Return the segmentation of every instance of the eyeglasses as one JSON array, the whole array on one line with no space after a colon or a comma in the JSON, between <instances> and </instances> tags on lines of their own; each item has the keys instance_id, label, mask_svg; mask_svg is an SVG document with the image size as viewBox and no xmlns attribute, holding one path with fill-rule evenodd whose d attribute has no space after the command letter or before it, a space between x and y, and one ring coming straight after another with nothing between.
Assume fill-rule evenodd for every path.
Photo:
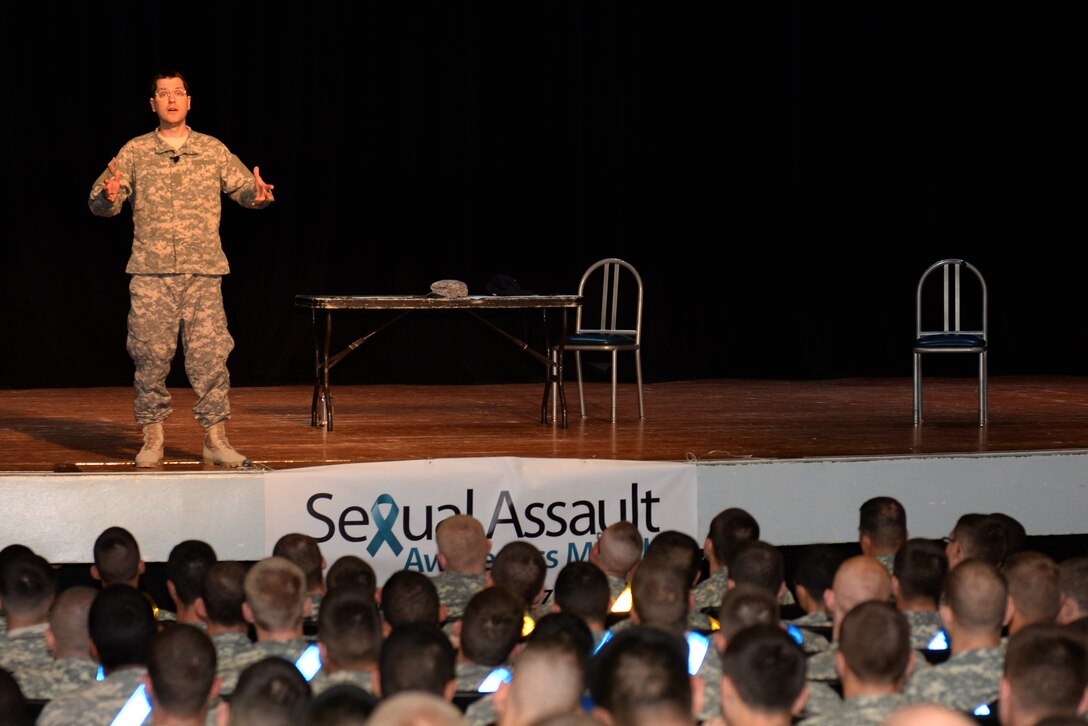
<instances>
[{"instance_id":1,"label":"eyeglasses","mask_svg":"<svg viewBox=\"0 0 1088 726\"><path fill-rule=\"evenodd\" d=\"M183 89L172 90L160 89L153 94L160 100L165 100L168 98L173 98L182 99L187 97L187 91Z\"/></svg>"}]
</instances>

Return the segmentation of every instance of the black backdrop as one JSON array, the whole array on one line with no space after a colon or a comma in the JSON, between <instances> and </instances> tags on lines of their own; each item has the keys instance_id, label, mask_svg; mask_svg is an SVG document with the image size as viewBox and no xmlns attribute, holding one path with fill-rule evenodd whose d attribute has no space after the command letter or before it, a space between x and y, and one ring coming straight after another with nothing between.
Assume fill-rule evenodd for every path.
<instances>
[{"instance_id":1,"label":"black backdrop","mask_svg":"<svg viewBox=\"0 0 1088 726\"><path fill-rule=\"evenodd\" d=\"M437 278L461 278L476 292L496 273L507 273L537 292L572 292L581 271L596 258L619 255L638 267L646 281L645 366L648 381L730 376L800 378L909 374L914 282L931 261L961 255L981 268L991 288L992 374L1082 373L1086 348L1080 317L1083 160L1082 82L1075 60L1073 5L906 1L813 3L453 2L170 3L28 4L0 25L3 193L0 385L10 387L126 385L132 376L124 345L131 215L97 219L85 207L90 183L127 139L154 128L146 81L158 69L181 69L192 84L191 127L218 137L276 187L277 203L257 214L226 203L221 231L233 271L223 286L236 347L230 363L235 386L308 381L310 358L308 316L292 306L295 293L423 293ZM338 382L483 382L540 379L535 364L469 320L417 317L338 370ZM364 320L344 318L345 336Z\"/></svg>"}]
</instances>

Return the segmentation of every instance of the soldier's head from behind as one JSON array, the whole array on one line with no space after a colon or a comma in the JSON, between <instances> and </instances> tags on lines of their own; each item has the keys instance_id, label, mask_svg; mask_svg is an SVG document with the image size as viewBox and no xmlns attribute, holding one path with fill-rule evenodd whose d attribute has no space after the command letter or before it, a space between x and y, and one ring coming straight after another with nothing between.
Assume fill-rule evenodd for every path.
<instances>
[{"instance_id":1,"label":"soldier's head from behind","mask_svg":"<svg viewBox=\"0 0 1088 726\"><path fill-rule=\"evenodd\" d=\"M342 585L349 584L361 585L369 591L373 597L377 588L377 576L372 566L361 558L353 555L344 555L336 560L330 567L326 576L326 585L329 590Z\"/></svg>"},{"instance_id":2,"label":"soldier's head from behind","mask_svg":"<svg viewBox=\"0 0 1088 726\"><path fill-rule=\"evenodd\" d=\"M734 507L726 509L716 515L711 522L704 546L704 552L711 564L712 572L727 566L739 547L745 543L760 539L760 529L757 520L744 509Z\"/></svg>"},{"instance_id":3,"label":"soldier's head from behind","mask_svg":"<svg viewBox=\"0 0 1088 726\"><path fill-rule=\"evenodd\" d=\"M50 609L54 601L57 586L56 575L48 562L41 556L29 552L10 557L5 564L0 582L0 597L8 620L7 627L9 631L15 629L47 622Z\"/></svg>"},{"instance_id":4,"label":"soldier's head from behind","mask_svg":"<svg viewBox=\"0 0 1088 726\"><path fill-rule=\"evenodd\" d=\"M382 589L382 600L381 609L385 620L392 629L411 623L423 623L439 626L444 620L444 607L440 604L438 594L434 584L428 577L417 571L399 570L387 579Z\"/></svg>"},{"instance_id":5,"label":"soldier's head from behind","mask_svg":"<svg viewBox=\"0 0 1088 726\"><path fill-rule=\"evenodd\" d=\"M246 566L236 561L222 561L211 566L205 575L204 592L198 607L203 609L203 613L211 626L236 630L245 630L247 625L242 608L245 601L245 586Z\"/></svg>"},{"instance_id":6,"label":"soldier's head from behind","mask_svg":"<svg viewBox=\"0 0 1088 726\"><path fill-rule=\"evenodd\" d=\"M220 704L221 713L229 710L228 726L293 726L304 722L305 713L312 694L311 687L292 662L272 655L243 669L228 704Z\"/></svg>"},{"instance_id":7,"label":"soldier's head from behind","mask_svg":"<svg viewBox=\"0 0 1088 726\"><path fill-rule=\"evenodd\" d=\"M503 588L520 599L525 609L537 603L544 597L543 587L547 571L547 565L536 546L526 541L518 540L506 544L495 557L488 575L489 584Z\"/></svg>"},{"instance_id":8,"label":"soldier's head from behind","mask_svg":"<svg viewBox=\"0 0 1088 726\"><path fill-rule=\"evenodd\" d=\"M617 577L625 580L629 579L634 568L642 558L644 545L643 538L637 527L631 522L620 520L604 529L591 549L589 560L603 570L606 576Z\"/></svg>"},{"instance_id":9,"label":"soldier's head from behind","mask_svg":"<svg viewBox=\"0 0 1088 726\"><path fill-rule=\"evenodd\" d=\"M1061 606L1060 568L1050 557L1038 552L1020 552L1008 558L1003 568L1013 607L1013 616L1009 626L1010 635L1031 624L1046 623L1054 623Z\"/></svg>"},{"instance_id":10,"label":"soldier's head from behind","mask_svg":"<svg viewBox=\"0 0 1088 726\"><path fill-rule=\"evenodd\" d=\"M563 612L579 616L591 630L603 630L607 619L610 601L610 592L607 578L599 568L589 562L575 561L568 564L561 570L556 578L554 593L556 606Z\"/></svg>"},{"instance_id":11,"label":"soldier's head from behind","mask_svg":"<svg viewBox=\"0 0 1088 726\"><path fill-rule=\"evenodd\" d=\"M825 603L832 616L833 630L833 639L838 640L840 627L844 616L860 603L870 601L889 602L891 597L891 577L886 568L874 557L859 555L848 559L841 564L836 572L832 588L825 592Z\"/></svg>"},{"instance_id":12,"label":"soldier's head from behind","mask_svg":"<svg viewBox=\"0 0 1088 726\"><path fill-rule=\"evenodd\" d=\"M134 588L123 584L109 585L97 594L89 610L89 633L97 659L108 674L121 667L147 665L151 643L157 631L157 625L151 604L148 599Z\"/></svg>"},{"instance_id":13,"label":"soldier's head from behind","mask_svg":"<svg viewBox=\"0 0 1088 726\"><path fill-rule=\"evenodd\" d=\"M1005 669L1000 688L999 703L1001 723L1005 726L1033 725L1047 717L1069 717L1083 714L1088 706L1088 649L1083 633L1064 626L1050 625L1030 625L1009 638L1006 651Z\"/></svg>"},{"instance_id":14,"label":"soldier's head from behind","mask_svg":"<svg viewBox=\"0 0 1088 726\"><path fill-rule=\"evenodd\" d=\"M535 638L517 658L510 684L501 684L493 700L503 726L530 726L545 718L562 714L572 714L580 711L582 695L585 688L585 654L569 641L556 638Z\"/></svg>"},{"instance_id":15,"label":"soldier's head from behind","mask_svg":"<svg viewBox=\"0 0 1088 726\"><path fill-rule=\"evenodd\" d=\"M842 558L833 547L825 545L815 545L804 548L798 560L794 576L794 586L797 604L807 613L826 611L824 593L832 587L834 576Z\"/></svg>"},{"instance_id":16,"label":"soldier's head from behind","mask_svg":"<svg viewBox=\"0 0 1088 726\"><path fill-rule=\"evenodd\" d=\"M910 629L905 617L886 601L867 601L856 606L843 618L839 640L839 650L836 655L836 666L843 684L844 699L875 692L899 692L913 663L913 654L910 648Z\"/></svg>"},{"instance_id":17,"label":"soldier's head from behind","mask_svg":"<svg viewBox=\"0 0 1088 726\"><path fill-rule=\"evenodd\" d=\"M1068 624L1088 616L1088 557L1076 557L1062 561L1059 566L1059 579L1062 598L1058 619L1060 624Z\"/></svg>"},{"instance_id":18,"label":"soldier's head from behind","mask_svg":"<svg viewBox=\"0 0 1088 726\"><path fill-rule=\"evenodd\" d=\"M204 596L204 580L209 569L218 561L213 548L206 542L198 540L186 540L174 546L169 554L167 562L167 589L177 608L179 619L184 621L183 614L188 613L190 621L198 619L193 612L196 601Z\"/></svg>"},{"instance_id":19,"label":"soldier's head from behind","mask_svg":"<svg viewBox=\"0 0 1088 726\"><path fill-rule=\"evenodd\" d=\"M471 516L458 514L447 518L438 523L435 533L438 550L438 563L443 570L469 574L483 574L486 569L487 558L491 549L491 542L487 537L480 522Z\"/></svg>"},{"instance_id":20,"label":"soldier's head from behind","mask_svg":"<svg viewBox=\"0 0 1088 726\"><path fill-rule=\"evenodd\" d=\"M125 584L138 588L138 582L146 567L141 558L139 547L133 535L127 530L121 527L113 526L103 531L95 541L93 552L94 560L91 570L92 578L100 580L104 588L113 584Z\"/></svg>"},{"instance_id":21,"label":"soldier's head from behind","mask_svg":"<svg viewBox=\"0 0 1088 726\"><path fill-rule=\"evenodd\" d=\"M771 544L755 539L740 546L730 562L729 571L729 581L734 584L749 584L763 589L778 599L785 593L784 572L784 560L779 550Z\"/></svg>"},{"instance_id":22,"label":"soldier's head from behind","mask_svg":"<svg viewBox=\"0 0 1088 726\"><path fill-rule=\"evenodd\" d=\"M216 675L216 653L209 637L197 628L179 624L169 626L155 637L150 649L146 681L155 723L204 723L209 701L217 696L219 684Z\"/></svg>"},{"instance_id":23,"label":"soldier's head from behind","mask_svg":"<svg viewBox=\"0 0 1088 726\"><path fill-rule=\"evenodd\" d=\"M86 586L75 586L63 590L57 597L49 614L49 626L44 634L47 646L56 659L69 658L90 658L89 611L98 591Z\"/></svg>"},{"instance_id":24,"label":"soldier's head from behind","mask_svg":"<svg viewBox=\"0 0 1088 726\"><path fill-rule=\"evenodd\" d=\"M1001 519L990 515L975 513L961 515L946 541L946 552L951 569L963 560L969 558L982 559L990 562L999 568L1003 566L1008 550L1008 538L1005 525Z\"/></svg>"},{"instance_id":25,"label":"soldier's head from behind","mask_svg":"<svg viewBox=\"0 0 1088 726\"><path fill-rule=\"evenodd\" d=\"M968 559L953 568L946 578L943 601L940 607L941 617L952 637L954 646L959 639L972 642L983 641L995 646L1000 640L1002 628L1011 617L1011 610L1005 578L992 563L977 559Z\"/></svg>"},{"instance_id":26,"label":"soldier's head from behind","mask_svg":"<svg viewBox=\"0 0 1088 726\"><path fill-rule=\"evenodd\" d=\"M902 504L891 496L872 497L861 505L859 515L859 542L863 554L872 556L895 553L907 538L907 519L905 510Z\"/></svg>"},{"instance_id":27,"label":"soldier's head from behind","mask_svg":"<svg viewBox=\"0 0 1088 726\"><path fill-rule=\"evenodd\" d=\"M307 593L323 593L325 588L324 584L323 571L326 564L316 540L311 536L299 533L289 533L281 537L274 546L272 556L285 558L297 565L305 574Z\"/></svg>"},{"instance_id":28,"label":"soldier's head from behind","mask_svg":"<svg viewBox=\"0 0 1088 726\"><path fill-rule=\"evenodd\" d=\"M461 652L464 658L473 663L488 666L498 666L511 658L521 636L525 611L523 603L502 587L491 587L479 592L469 601L460 625Z\"/></svg>"},{"instance_id":29,"label":"soldier's head from behind","mask_svg":"<svg viewBox=\"0 0 1088 726\"><path fill-rule=\"evenodd\" d=\"M455 668L456 652L446 636L435 626L419 624L410 624L394 630L384 641L381 648L379 667L380 676L378 686L382 699L387 699L405 691L423 691L451 701L456 690Z\"/></svg>"},{"instance_id":30,"label":"soldier's head from behind","mask_svg":"<svg viewBox=\"0 0 1088 726\"><path fill-rule=\"evenodd\" d=\"M748 584L741 584L729 589L723 598L718 614L720 629L715 633L718 650L722 651L726 649L729 641L739 632L756 625L768 625L779 627L779 607L777 599L762 588Z\"/></svg>"},{"instance_id":31,"label":"soldier's head from behind","mask_svg":"<svg viewBox=\"0 0 1088 726\"><path fill-rule=\"evenodd\" d=\"M284 640L302 637L303 618L309 613L309 601L306 590L304 574L298 566L284 558L270 557L256 563L250 568L245 577L244 584L246 599L243 605L243 613L247 621L255 626L259 640Z\"/></svg>"},{"instance_id":32,"label":"soldier's head from behind","mask_svg":"<svg viewBox=\"0 0 1088 726\"><path fill-rule=\"evenodd\" d=\"M691 598L686 573L664 555L647 555L635 572L632 583L633 617L636 622L665 630L679 637L685 632Z\"/></svg>"},{"instance_id":33,"label":"soldier's head from behind","mask_svg":"<svg viewBox=\"0 0 1088 726\"><path fill-rule=\"evenodd\" d=\"M723 714L729 724L755 723L760 716L765 724L776 718L785 723L803 710L807 696L805 681L805 656L795 642L777 625L760 624L752 626L737 633L732 637L722 657L721 699Z\"/></svg>"},{"instance_id":34,"label":"soldier's head from behind","mask_svg":"<svg viewBox=\"0 0 1088 726\"><path fill-rule=\"evenodd\" d=\"M892 587L897 606L902 611L931 609L938 604L948 570L948 563L945 549L939 544L930 540L916 538L905 541L894 556Z\"/></svg>"},{"instance_id":35,"label":"soldier's head from behind","mask_svg":"<svg viewBox=\"0 0 1088 726\"><path fill-rule=\"evenodd\" d=\"M620 725L644 722L647 714L652 714L652 723L692 723L694 713L701 709L701 692L693 692L693 682L688 673L688 649L683 639L654 627L636 626L619 632L591 659L588 677L588 686L596 706L605 711L611 723Z\"/></svg>"},{"instance_id":36,"label":"soldier's head from behind","mask_svg":"<svg viewBox=\"0 0 1088 726\"><path fill-rule=\"evenodd\" d=\"M331 589L322 604L318 618L319 645L321 649L323 666L331 673L341 670L376 670L382 639L381 616L372 597L363 586L346 585Z\"/></svg>"},{"instance_id":37,"label":"soldier's head from behind","mask_svg":"<svg viewBox=\"0 0 1088 726\"><path fill-rule=\"evenodd\" d=\"M703 552L696 541L688 534L675 530L666 530L654 537L647 549L646 557L662 557L670 561L677 570L683 574L689 587L694 585L699 574L703 556Z\"/></svg>"}]
</instances>

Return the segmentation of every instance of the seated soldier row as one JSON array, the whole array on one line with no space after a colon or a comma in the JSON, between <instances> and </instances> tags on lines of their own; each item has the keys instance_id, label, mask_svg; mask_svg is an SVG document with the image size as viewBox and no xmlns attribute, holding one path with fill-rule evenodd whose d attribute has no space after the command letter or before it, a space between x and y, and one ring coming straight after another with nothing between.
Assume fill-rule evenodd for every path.
<instances>
[{"instance_id":1,"label":"seated soldier row","mask_svg":"<svg viewBox=\"0 0 1088 726\"><path fill-rule=\"evenodd\" d=\"M342 557L328 569L313 538L293 533L278 541L273 556L250 566L218 561L208 544L190 540L175 547L167 564L168 590L181 628L156 622L171 618L136 589L143 566L135 541L127 531L111 527L96 541L93 573L105 589L69 588L56 596L55 575L45 560L18 546L3 550L0 598L7 620L0 661L28 697L47 701L38 723L109 723L142 681L157 709L210 721L216 701L224 723L244 723L246 674L294 664L316 638L322 669L301 689L279 686L294 709L293 724L327 692L369 715L379 697L420 690L467 708L467 723L515 723L513 713L582 712L585 687L614 723L717 721L741 724L745 674L728 669L730 644L748 629L763 625L786 638L801 659L803 678L785 713L815 723L877 723L907 702L939 703L966 714L985 704L998 707L1004 723L1029 723L1040 712L1077 714L1088 682L1073 655L1084 652L1083 627L1041 632L1048 621L1071 622L1085 615L1088 558L1076 558L1058 565L1040 553L1026 552L1006 517L969 514L958 521L944 548L931 541L906 539L905 514L895 500L884 497L863 504L859 541L863 554L839 563L820 549L800 561L792 608L780 550L759 540L759 524L745 511L733 508L715 518L702 548L686 533L660 532L645 550L637 527L621 521L603 531L586 562L568 564L556 577L554 603L542 605L546 564L534 545L511 542L489 561L490 545L478 520L458 515L439 522L437 537L442 576L399 571L378 588L373 569L359 557ZM684 650L690 694L681 710L645 681L624 686L606 666L616 645L660 636ZM1042 705L1017 690L1013 656L1020 632L1035 649L1060 651L1053 638L1073 642L1058 672L1045 677L1065 689L1059 697L1046 688ZM206 689L200 676L178 679L193 687L180 702L169 694L186 690L156 677L152 654L183 652L203 662L211 645L213 676ZM531 683L555 680L553 691L580 694L571 708L560 697L534 702L532 687L518 688L518 673L537 673ZM492 695L480 696L480 685L503 668L510 670ZM938 633L950 643L943 664L929 647ZM615 612L626 593L633 603L628 617ZM789 624L779 617L793 608L807 613ZM204 632L203 637L164 635L178 630ZM699 565L704 556L711 572L704 578ZM100 662L107 678L94 680Z\"/></svg>"}]
</instances>

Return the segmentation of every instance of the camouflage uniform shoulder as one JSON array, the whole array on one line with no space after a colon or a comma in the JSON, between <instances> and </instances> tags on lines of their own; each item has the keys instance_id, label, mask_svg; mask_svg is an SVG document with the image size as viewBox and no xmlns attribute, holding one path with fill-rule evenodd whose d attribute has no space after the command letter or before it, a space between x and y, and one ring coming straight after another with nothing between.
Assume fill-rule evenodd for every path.
<instances>
[{"instance_id":1,"label":"camouflage uniform shoulder","mask_svg":"<svg viewBox=\"0 0 1088 726\"><path fill-rule=\"evenodd\" d=\"M80 688L90 685L96 681L98 664L88 658L63 658L53 661L46 666L20 671L15 671L14 675L25 697L34 700L50 700Z\"/></svg>"},{"instance_id":2,"label":"camouflage uniform shoulder","mask_svg":"<svg viewBox=\"0 0 1088 726\"><path fill-rule=\"evenodd\" d=\"M991 703L997 699L1004 667L1004 647L974 649L953 655L943 663L914 673L908 681L904 693L911 702L928 702L937 703L958 710L969 711L984 703Z\"/></svg>"},{"instance_id":3,"label":"camouflage uniform shoulder","mask_svg":"<svg viewBox=\"0 0 1088 726\"><path fill-rule=\"evenodd\" d=\"M310 682L315 696L335 686L346 684L356 686L370 694L376 694L372 674L367 671L340 670L330 674L323 668Z\"/></svg>"},{"instance_id":4,"label":"camouflage uniform shoulder","mask_svg":"<svg viewBox=\"0 0 1088 726\"><path fill-rule=\"evenodd\" d=\"M497 722L497 713L494 702L494 694L487 694L471 703L466 710L464 718L468 726L488 726Z\"/></svg>"},{"instance_id":5,"label":"camouflage uniform shoulder","mask_svg":"<svg viewBox=\"0 0 1088 726\"><path fill-rule=\"evenodd\" d=\"M42 711L37 722L38 726L70 726L75 723L84 726L109 726L121 708L130 697L139 685L146 672L144 668L127 668L110 674L104 681L93 683L84 688L70 692L51 701Z\"/></svg>"},{"instance_id":6,"label":"camouflage uniform shoulder","mask_svg":"<svg viewBox=\"0 0 1088 726\"><path fill-rule=\"evenodd\" d=\"M907 701L901 694L887 694L860 696L844 701L839 708L805 720L801 722L802 726L880 726L891 713L906 705Z\"/></svg>"},{"instance_id":7,"label":"camouflage uniform shoulder","mask_svg":"<svg viewBox=\"0 0 1088 726\"><path fill-rule=\"evenodd\" d=\"M474 663L458 663L456 666L456 690L459 692L475 692L482 682L495 668L500 666L487 666Z\"/></svg>"}]
</instances>

